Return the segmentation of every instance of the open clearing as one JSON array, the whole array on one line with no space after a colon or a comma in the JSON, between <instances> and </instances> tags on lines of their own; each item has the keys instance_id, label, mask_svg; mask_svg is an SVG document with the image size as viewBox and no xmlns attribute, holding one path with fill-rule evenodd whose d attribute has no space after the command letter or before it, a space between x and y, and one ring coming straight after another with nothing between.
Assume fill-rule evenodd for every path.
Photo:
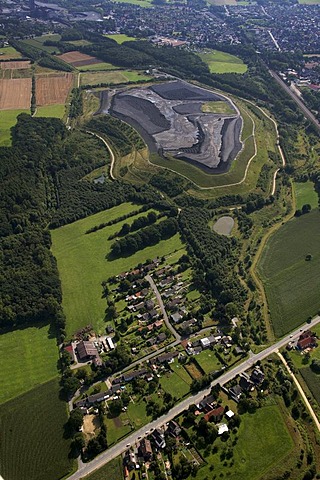
<instances>
[{"instance_id":1,"label":"open clearing","mask_svg":"<svg viewBox=\"0 0 320 480\"><path fill-rule=\"evenodd\" d=\"M52 380L0 406L0 419L1 441L0 446L1 474L5 480L45 480L62 478L72 470L72 462L68 458L70 441L63 438L63 426L67 419L66 403L59 400L59 385L58 380Z\"/></svg>"},{"instance_id":2,"label":"open clearing","mask_svg":"<svg viewBox=\"0 0 320 480\"><path fill-rule=\"evenodd\" d=\"M31 98L31 78L23 78L19 79L0 79L0 110L19 109L26 109L30 108Z\"/></svg>"},{"instance_id":3,"label":"open clearing","mask_svg":"<svg viewBox=\"0 0 320 480\"><path fill-rule=\"evenodd\" d=\"M136 38L129 36L128 36L124 34L109 34L105 36L114 40L119 44L121 44L127 41L135 41L136 39Z\"/></svg>"},{"instance_id":4,"label":"open clearing","mask_svg":"<svg viewBox=\"0 0 320 480\"><path fill-rule=\"evenodd\" d=\"M17 116L21 113L26 113L30 114L30 109L24 110L9 110L1 111L0 134L0 146L11 146L11 133L10 131L11 127L15 125L17 120Z\"/></svg>"},{"instance_id":5,"label":"open clearing","mask_svg":"<svg viewBox=\"0 0 320 480\"><path fill-rule=\"evenodd\" d=\"M69 92L72 86L73 82L73 73L66 73L61 75L37 76L36 79L36 102L38 106L57 104L61 104L65 103Z\"/></svg>"},{"instance_id":6,"label":"open clearing","mask_svg":"<svg viewBox=\"0 0 320 480\"><path fill-rule=\"evenodd\" d=\"M318 207L319 198L317 193L314 187L314 183L310 181L301 183L295 182L293 184L294 188L294 192L296 200L296 208L300 210L304 204L310 204L313 209Z\"/></svg>"},{"instance_id":7,"label":"open clearing","mask_svg":"<svg viewBox=\"0 0 320 480\"><path fill-rule=\"evenodd\" d=\"M225 73L237 73L241 74L246 72L247 67L240 58L237 57L228 53L223 52L215 50L209 50L199 55L201 58L209 67L211 73L216 73L220 74Z\"/></svg>"},{"instance_id":8,"label":"open clearing","mask_svg":"<svg viewBox=\"0 0 320 480\"><path fill-rule=\"evenodd\" d=\"M52 231L53 253L57 260L62 286L64 312L67 318L67 335L69 336L78 329L91 323L100 333L104 328L104 313L106 306L106 301L102 297L101 282L112 276L132 268L150 258L154 258L158 255L166 255L183 247L178 233L172 238L160 242L156 245L142 250L129 257L108 261L106 257L114 240L107 240L110 235L120 230L125 220L90 234L85 234L86 230L101 223L112 220L136 210L137 206L130 203L125 203L119 206L112 208ZM132 221L143 214L139 214L131 218Z\"/></svg>"},{"instance_id":9,"label":"open clearing","mask_svg":"<svg viewBox=\"0 0 320 480\"><path fill-rule=\"evenodd\" d=\"M234 226L234 220L232 217L228 216L223 216L216 221L213 227L213 230L217 233L221 235L224 235L229 236L231 233Z\"/></svg>"},{"instance_id":10,"label":"open clearing","mask_svg":"<svg viewBox=\"0 0 320 480\"><path fill-rule=\"evenodd\" d=\"M63 104L64 105L54 104L56 105L42 106L37 107L37 110L35 116L38 117L51 117L63 119L65 112L65 105Z\"/></svg>"},{"instance_id":11,"label":"open clearing","mask_svg":"<svg viewBox=\"0 0 320 480\"><path fill-rule=\"evenodd\" d=\"M56 344L56 338L49 335L49 325L32 327L1 334L0 339L0 357L7 360L2 362L2 367L0 371L0 403L2 403L47 381L58 375L57 365L58 359L58 350Z\"/></svg>"},{"instance_id":12,"label":"open clearing","mask_svg":"<svg viewBox=\"0 0 320 480\"><path fill-rule=\"evenodd\" d=\"M89 55L82 53L78 51L71 51L69 52L68 52L58 56L58 58L63 60L65 62L75 67L80 67L86 65L93 65L101 62L102 61L98 59Z\"/></svg>"},{"instance_id":13,"label":"open clearing","mask_svg":"<svg viewBox=\"0 0 320 480\"><path fill-rule=\"evenodd\" d=\"M270 315L276 336L283 335L307 320L308 317L316 314L320 307L320 299L319 295L320 285L320 253L319 249L320 239L320 212L315 210L310 213L289 221L272 235L266 244L264 250L257 266L258 273L265 287ZM308 254L312 254L312 261L306 261L305 259Z\"/></svg>"},{"instance_id":14,"label":"open clearing","mask_svg":"<svg viewBox=\"0 0 320 480\"><path fill-rule=\"evenodd\" d=\"M3 60L8 60L17 58L21 58L21 53L17 51L17 50L10 46L6 46L8 47L4 47L0 48L0 59Z\"/></svg>"},{"instance_id":15,"label":"open clearing","mask_svg":"<svg viewBox=\"0 0 320 480\"><path fill-rule=\"evenodd\" d=\"M103 83L110 84L117 84L131 82L136 82L150 79L151 77L146 75L142 72L125 70L116 70L117 71L90 72L81 74L81 85L98 85Z\"/></svg>"}]
</instances>

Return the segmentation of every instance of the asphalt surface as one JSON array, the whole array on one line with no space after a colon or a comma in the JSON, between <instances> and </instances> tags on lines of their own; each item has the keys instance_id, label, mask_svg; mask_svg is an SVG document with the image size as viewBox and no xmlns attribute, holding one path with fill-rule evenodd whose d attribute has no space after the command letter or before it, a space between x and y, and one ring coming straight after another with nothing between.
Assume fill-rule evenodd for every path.
<instances>
[{"instance_id":1,"label":"asphalt surface","mask_svg":"<svg viewBox=\"0 0 320 480\"><path fill-rule=\"evenodd\" d=\"M204 396L209 394L212 387L217 384L224 385L238 375L244 372L251 367L258 361L260 361L287 345L290 341L297 340L303 330L310 329L320 322L320 316L316 316L310 323L306 323L280 340L256 354L250 355L250 357L229 371L225 373L211 383L210 387L200 392L185 399L174 407L166 414L151 422L146 426L126 437L126 438L104 452L89 463L85 464L80 463L80 467L78 471L69 477L69 480L80 480L93 472L124 452L130 446L149 434L151 430L162 426L181 413L193 404L198 404Z\"/></svg>"}]
</instances>

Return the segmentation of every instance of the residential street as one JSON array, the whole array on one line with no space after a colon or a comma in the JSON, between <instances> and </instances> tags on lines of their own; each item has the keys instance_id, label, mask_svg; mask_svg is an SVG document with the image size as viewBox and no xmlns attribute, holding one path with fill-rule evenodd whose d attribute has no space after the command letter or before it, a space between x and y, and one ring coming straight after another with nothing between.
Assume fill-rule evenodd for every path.
<instances>
[{"instance_id":1,"label":"residential street","mask_svg":"<svg viewBox=\"0 0 320 480\"><path fill-rule=\"evenodd\" d=\"M160 427L188 408L190 405L199 403L205 395L209 394L211 387L217 384L224 385L238 375L244 372L258 361L264 359L273 353L276 353L291 341L298 339L302 330L311 329L320 322L320 316L316 316L310 323L306 323L302 326L267 348L256 354L254 354L240 364L213 381L208 389L202 391L185 399L174 407L166 414L159 418L151 422L147 425L139 430L133 433L120 442L103 453L88 464L83 464L81 468L75 473L68 478L71 480L79 480L85 477L111 460L119 455L127 449L128 444L132 445L143 437L149 434L150 430Z\"/></svg>"}]
</instances>

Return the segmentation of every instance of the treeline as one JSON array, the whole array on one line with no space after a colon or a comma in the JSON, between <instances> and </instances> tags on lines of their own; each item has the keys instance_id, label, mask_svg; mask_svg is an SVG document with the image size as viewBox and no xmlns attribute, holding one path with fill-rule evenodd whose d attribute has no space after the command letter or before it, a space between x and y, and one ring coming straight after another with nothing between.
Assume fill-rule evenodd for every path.
<instances>
[{"instance_id":1,"label":"treeline","mask_svg":"<svg viewBox=\"0 0 320 480\"><path fill-rule=\"evenodd\" d=\"M145 228L134 234L128 235L114 243L111 247L110 257L113 258L131 255L136 252L149 246L155 245L162 240L170 238L178 232L178 224L176 218L169 218L154 226L150 226Z\"/></svg>"},{"instance_id":2,"label":"treeline","mask_svg":"<svg viewBox=\"0 0 320 480\"><path fill-rule=\"evenodd\" d=\"M107 222L102 223L91 228L84 233L89 234L95 232L109 226L111 226L122 221L139 214L149 209L149 205L145 205L138 209L133 211L125 215L123 215L112 220Z\"/></svg>"},{"instance_id":3,"label":"treeline","mask_svg":"<svg viewBox=\"0 0 320 480\"><path fill-rule=\"evenodd\" d=\"M76 118L82 115L83 113L83 103L82 92L80 88L73 88L72 91L72 97L70 106L69 115L72 118Z\"/></svg>"},{"instance_id":4,"label":"treeline","mask_svg":"<svg viewBox=\"0 0 320 480\"><path fill-rule=\"evenodd\" d=\"M109 115L93 117L87 125L88 129L93 132L106 135L114 147L121 156L127 155L134 149L139 149L144 148L145 145L140 135L129 125L116 118Z\"/></svg>"},{"instance_id":5,"label":"treeline","mask_svg":"<svg viewBox=\"0 0 320 480\"><path fill-rule=\"evenodd\" d=\"M48 68L63 71L69 72L74 71L72 67L60 59L43 51L25 43L21 41L11 41L10 44L24 56L34 61L38 62L39 65Z\"/></svg>"},{"instance_id":6,"label":"treeline","mask_svg":"<svg viewBox=\"0 0 320 480\"><path fill-rule=\"evenodd\" d=\"M124 236L128 234L136 231L140 229L153 224L157 221L158 215L154 212L149 212L147 216L143 216L139 217L133 221L131 225L127 223L124 223L120 231L113 234L108 237L108 240L111 240L119 236ZM163 213L159 215L161 216L165 215Z\"/></svg>"}]
</instances>

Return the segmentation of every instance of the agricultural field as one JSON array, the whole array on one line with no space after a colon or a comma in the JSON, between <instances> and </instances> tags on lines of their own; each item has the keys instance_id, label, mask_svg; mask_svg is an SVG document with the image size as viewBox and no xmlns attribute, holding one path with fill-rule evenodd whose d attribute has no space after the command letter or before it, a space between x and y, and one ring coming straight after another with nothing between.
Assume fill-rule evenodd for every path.
<instances>
[{"instance_id":1,"label":"agricultural field","mask_svg":"<svg viewBox=\"0 0 320 480\"><path fill-rule=\"evenodd\" d=\"M0 79L0 110L19 109L29 109L31 101L31 78L23 78L19 79Z\"/></svg>"},{"instance_id":2,"label":"agricultural field","mask_svg":"<svg viewBox=\"0 0 320 480\"><path fill-rule=\"evenodd\" d=\"M247 67L240 58L230 54L223 52L215 50L208 50L203 53L199 54L201 58L209 67L211 73L221 74L224 73L237 73L241 74L246 73Z\"/></svg>"},{"instance_id":3,"label":"agricultural field","mask_svg":"<svg viewBox=\"0 0 320 480\"><path fill-rule=\"evenodd\" d=\"M100 63L85 65L84 65L77 67L77 70L81 71L79 72L93 71L95 72L113 70L117 70L119 67L114 66L113 64L104 62L100 62Z\"/></svg>"},{"instance_id":4,"label":"agricultural field","mask_svg":"<svg viewBox=\"0 0 320 480\"><path fill-rule=\"evenodd\" d=\"M319 275L320 261L319 243L320 239L320 212L315 210L307 214L289 221L273 234L267 242L257 265L257 270L265 288L271 320L276 336L281 336L306 321L308 317L316 314L320 306L320 301L318 293L320 288L320 279ZM311 261L306 261L306 255L312 255Z\"/></svg>"},{"instance_id":5,"label":"agricultural field","mask_svg":"<svg viewBox=\"0 0 320 480\"><path fill-rule=\"evenodd\" d=\"M121 456L112 460L107 464L102 467L90 475L86 477L86 480L123 480L123 471L122 460Z\"/></svg>"},{"instance_id":6,"label":"agricultural field","mask_svg":"<svg viewBox=\"0 0 320 480\"><path fill-rule=\"evenodd\" d=\"M237 480L241 479L250 480L258 480L269 470L275 474L276 469L280 462L287 457L294 448L294 444L278 406L274 405L262 407L253 414L247 413L241 416L241 423L237 435L238 439L233 449L233 456L231 462L221 462L220 457L221 450L225 446L221 439L216 440L215 444L218 448L218 453L209 455L206 459L208 463L200 469L196 477L197 479L202 480L206 478L212 478L210 469L210 465L214 465L214 473L217 478L223 477L229 480Z\"/></svg>"},{"instance_id":7,"label":"agricultural field","mask_svg":"<svg viewBox=\"0 0 320 480\"><path fill-rule=\"evenodd\" d=\"M1 474L6 480L29 480L33 479L42 480L56 479L64 477L73 469L73 461L68 458L70 446L70 441L64 438L64 431L63 426L67 420L66 404L59 399L59 380L52 380L0 406L0 428L2 433L0 446Z\"/></svg>"},{"instance_id":8,"label":"agricultural field","mask_svg":"<svg viewBox=\"0 0 320 480\"><path fill-rule=\"evenodd\" d=\"M28 60L19 60L17 61L12 61L4 62L0 62L0 68L1 70L5 70L10 69L8 70L21 69L26 69L30 67L31 65L30 61Z\"/></svg>"},{"instance_id":9,"label":"agricultural field","mask_svg":"<svg viewBox=\"0 0 320 480\"><path fill-rule=\"evenodd\" d=\"M0 48L0 59L3 60L8 60L12 59L21 58L22 57L21 53L17 51L17 50L10 46L6 46L8 47L4 47Z\"/></svg>"},{"instance_id":10,"label":"agricultural field","mask_svg":"<svg viewBox=\"0 0 320 480\"><path fill-rule=\"evenodd\" d=\"M309 366L306 367L298 369L313 396L320 407L320 379L319 375L314 372Z\"/></svg>"},{"instance_id":11,"label":"agricultural field","mask_svg":"<svg viewBox=\"0 0 320 480\"><path fill-rule=\"evenodd\" d=\"M137 40L133 37L123 34L109 34L105 36L107 37L114 40L119 44L121 44L127 41L133 41Z\"/></svg>"},{"instance_id":12,"label":"agricultural field","mask_svg":"<svg viewBox=\"0 0 320 480\"><path fill-rule=\"evenodd\" d=\"M65 105L63 104L52 104L54 105L42 106L37 107L35 115L37 117L51 117L63 119L65 112Z\"/></svg>"},{"instance_id":13,"label":"agricultural field","mask_svg":"<svg viewBox=\"0 0 320 480\"><path fill-rule=\"evenodd\" d=\"M1 111L0 134L0 146L11 146L11 134L10 129L15 125L17 120L17 116L21 113L25 113L30 114L30 109L23 110L7 110Z\"/></svg>"},{"instance_id":14,"label":"agricultural field","mask_svg":"<svg viewBox=\"0 0 320 480\"><path fill-rule=\"evenodd\" d=\"M58 56L58 58L71 65L76 68L78 67L87 66L91 66L95 64L101 63L101 61L95 57L82 53L78 51L71 51L69 52L68 52Z\"/></svg>"},{"instance_id":15,"label":"agricultural field","mask_svg":"<svg viewBox=\"0 0 320 480\"><path fill-rule=\"evenodd\" d=\"M62 285L63 299L63 306L67 319L67 335L71 336L76 330L91 323L98 332L102 332L104 328L104 313L106 306L106 301L101 297L102 291L101 282L112 276L134 267L150 258L166 255L182 248L182 244L178 234L167 240L159 242L159 244L144 249L127 258L119 258L109 262L106 257L114 240L107 241L108 236L120 230L125 220L90 234L84 234L87 230L101 223L112 220L136 210L137 206L130 203L125 203L119 206L112 208L52 231L52 251L57 260ZM130 218L131 222L142 214L138 214Z\"/></svg>"},{"instance_id":16,"label":"agricultural field","mask_svg":"<svg viewBox=\"0 0 320 480\"><path fill-rule=\"evenodd\" d=\"M296 209L301 209L303 205L307 204L311 204L312 209L318 208L319 198L317 193L314 187L314 183L310 181L301 183L295 182L293 183L294 189L294 193L296 201Z\"/></svg>"},{"instance_id":17,"label":"agricultural field","mask_svg":"<svg viewBox=\"0 0 320 480\"><path fill-rule=\"evenodd\" d=\"M39 75L36 78L36 102L38 106L61 104L65 103L70 90L73 84L73 73L65 73L63 74L43 76Z\"/></svg>"},{"instance_id":18,"label":"agricultural field","mask_svg":"<svg viewBox=\"0 0 320 480\"><path fill-rule=\"evenodd\" d=\"M43 326L31 327L2 334L0 337L0 350L1 358L5 358L9 361L4 362L0 371L0 404L49 380L58 375L57 364L59 358L56 343L56 338L50 334L48 325Z\"/></svg>"},{"instance_id":19,"label":"agricultural field","mask_svg":"<svg viewBox=\"0 0 320 480\"><path fill-rule=\"evenodd\" d=\"M47 46L43 44L47 41L59 41L62 37L58 34L47 34L49 35L44 35L30 39L24 40L23 43L24 43L40 50L44 51L48 53L59 53L59 51L57 47L53 46Z\"/></svg>"},{"instance_id":20,"label":"agricultural field","mask_svg":"<svg viewBox=\"0 0 320 480\"><path fill-rule=\"evenodd\" d=\"M132 82L136 82L150 79L150 76L146 75L142 72L137 71L121 70L115 70L117 71L90 72L81 74L80 81L81 85L97 85L102 83L115 84Z\"/></svg>"}]
</instances>

